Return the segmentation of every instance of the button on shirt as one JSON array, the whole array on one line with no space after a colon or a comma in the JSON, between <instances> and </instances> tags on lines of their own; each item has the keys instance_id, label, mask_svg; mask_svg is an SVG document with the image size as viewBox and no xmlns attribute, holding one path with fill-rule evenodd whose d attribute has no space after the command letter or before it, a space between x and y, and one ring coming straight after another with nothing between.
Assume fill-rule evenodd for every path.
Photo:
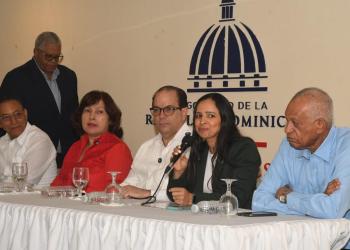
<instances>
[{"instance_id":1,"label":"button on shirt","mask_svg":"<svg viewBox=\"0 0 350 250\"><path fill-rule=\"evenodd\" d=\"M350 219L350 146L350 129L346 128L337 128L333 127L319 148L313 154L308 150L299 150L292 148L286 139L283 140L276 156L264 177L262 182L254 193L252 206L254 211L275 211L282 214L307 215L319 218L339 218L344 217ZM275 197L277 189L288 184L293 191L287 195L287 204L280 203ZM329 196L324 193L329 182L338 177L341 184L340 189Z\"/></svg>"},{"instance_id":2,"label":"button on shirt","mask_svg":"<svg viewBox=\"0 0 350 250\"><path fill-rule=\"evenodd\" d=\"M28 165L28 172L27 183L35 184L39 187L48 186L55 177L57 172L55 157L56 159L56 151L48 135L37 127L28 122L25 129L21 135L16 138L11 140L7 133L0 138L0 174L2 178L8 181L11 179L12 173L12 162L26 162Z\"/></svg>"},{"instance_id":3,"label":"button on shirt","mask_svg":"<svg viewBox=\"0 0 350 250\"><path fill-rule=\"evenodd\" d=\"M191 132L191 129L185 123L179 130L171 141L165 146L162 140L162 136L158 134L154 137L141 145L136 154L132 165L131 170L126 180L122 184L123 186L128 185L132 185L144 189L151 190L151 194L153 194L159 183L166 167L169 164L173 151L175 147L181 144L182 139L185 135L186 132ZM166 176L163 181L157 196L157 200L168 200L166 193L166 190L168 182L168 176Z\"/></svg>"}]
</instances>

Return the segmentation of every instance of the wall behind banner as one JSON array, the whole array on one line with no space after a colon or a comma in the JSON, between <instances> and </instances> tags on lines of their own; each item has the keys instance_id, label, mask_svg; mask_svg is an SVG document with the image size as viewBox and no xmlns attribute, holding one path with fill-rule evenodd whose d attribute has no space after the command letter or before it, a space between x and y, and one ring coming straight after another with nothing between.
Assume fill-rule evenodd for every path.
<instances>
[{"instance_id":1,"label":"wall behind banner","mask_svg":"<svg viewBox=\"0 0 350 250\"><path fill-rule=\"evenodd\" d=\"M185 89L192 88L194 84L188 79L190 61L196 44L204 31L213 24L217 24L220 16L220 0L141 0L137 1L123 0L105 0L101 1L87 0L13 0L0 2L0 23L2 34L0 38L0 79L2 80L7 71L25 62L31 57L35 38L41 31L50 30L57 32L63 41L64 64L75 70L78 76L80 97L92 89L101 89L109 92L123 111L124 138L134 153L142 142L154 135L153 127L145 123L153 92L164 84L172 84ZM259 127L254 125L254 119L269 116L283 116L285 106L294 93L304 87L315 86L324 89L333 97L335 106L335 123L339 126L350 125L349 100L348 60L350 56L350 32L348 32L350 1L346 0L290 0L286 1L274 0L236 0L235 17L250 27L258 39L264 52L268 78L262 83L269 89L265 92L242 92L224 93L233 104L238 117L251 117L252 122L242 128L243 133L260 142L266 142L268 147L259 149L263 159L263 164L271 161L283 135L283 129L269 122L268 126ZM190 105L204 93L188 93Z\"/></svg>"}]
</instances>

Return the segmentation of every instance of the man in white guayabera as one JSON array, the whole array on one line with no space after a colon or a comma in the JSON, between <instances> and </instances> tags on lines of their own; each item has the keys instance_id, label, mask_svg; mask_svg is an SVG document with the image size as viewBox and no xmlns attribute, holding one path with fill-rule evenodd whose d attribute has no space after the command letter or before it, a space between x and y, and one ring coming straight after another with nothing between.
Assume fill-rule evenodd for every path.
<instances>
[{"instance_id":1,"label":"man in white guayabera","mask_svg":"<svg viewBox=\"0 0 350 250\"><path fill-rule=\"evenodd\" d=\"M129 175L122 184L123 188L122 193L124 197L145 198L153 194L159 183L166 167L169 163L174 149L177 145L180 145L185 133L191 131L190 127L186 124L188 110L187 105L187 94L181 89L174 86L163 86L155 92L152 98L152 106L150 109L153 119L154 126L158 134L154 137L143 143L136 153ZM168 200L166 192L168 181L168 177L166 176L161 186L157 195L157 200Z\"/></svg>"},{"instance_id":2,"label":"man in white guayabera","mask_svg":"<svg viewBox=\"0 0 350 250\"><path fill-rule=\"evenodd\" d=\"M15 163L23 162L27 163L28 169L27 183L35 185L38 187L49 186L49 185L56 175L56 152L55 148L47 134L37 127L30 124L27 120L28 115L26 110L18 99L7 97L0 97L0 127L7 133L0 138L0 182L12 182L12 164Z\"/></svg>"}]
</instances>

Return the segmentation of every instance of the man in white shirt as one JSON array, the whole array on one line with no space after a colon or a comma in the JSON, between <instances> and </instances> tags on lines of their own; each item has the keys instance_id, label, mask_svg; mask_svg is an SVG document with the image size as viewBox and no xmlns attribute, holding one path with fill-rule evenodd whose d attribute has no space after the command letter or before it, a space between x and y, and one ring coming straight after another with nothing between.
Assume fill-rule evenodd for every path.
<instances>
[{"instance_id":1,"label":"man in white shirt","mask_svg":"<svg viewBox=\"0 0 350 250\"><path fill-rule=\"evenodd\" d=\"M187 95L182 89L172 86L164 86L156 91L152 98L152 106L150 109L153 119L153 123L158 134L149 140L143 143L136 153L129 175L122 184L123 188L122 193L124 197L145 198L153 194L159 183L166 167L169 164L172 153L175 147L181 144L182 139L186 132L191 132L191 128L186 125L188 111L187 104ZM157 195L157 200L168 200L166 192L168 181L168 176L165 176Z\"/></svg>"},{"instance_id":2,"label":"man in white shirt","mask_svg":"<svg viewBox=\"0 0 350 250\"><path fill-rule=\"evenodd\" d=\"M35 185L38 187L49 186L49 185L56 175L57 170L56 165L56 152L55 148L47 134L35 126L30 124L27 120L28 116L27 111L23 106L19 100L9 97L2 97L0 100L0 127L7 133L0 138L0 181L10 182L12 175L12 163L17 162L26 162L28 166L28 170L27 183Z\"/></svg>"}]
</instances>

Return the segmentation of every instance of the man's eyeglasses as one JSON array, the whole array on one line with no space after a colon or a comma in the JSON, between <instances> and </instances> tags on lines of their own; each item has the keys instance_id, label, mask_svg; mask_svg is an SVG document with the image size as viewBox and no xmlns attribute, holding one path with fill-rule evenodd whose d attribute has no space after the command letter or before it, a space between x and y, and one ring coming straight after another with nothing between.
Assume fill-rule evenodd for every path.
<instances>
[{"instance_id":1,"label":"man's eyeglasses","mask_svg":"<svg viewBox=\"0 0 350 250\"><path fill-rule=\"evenodd\" d=\"M63 60L64 56L62 54L58 55L55 55L49 54L44 51L40 49L37 50L42 53L43 53L45 60L51 62L61 63Z\"/></svg>"},{"instance_id":2,"label":"man's eyeglasses","mask_svg":"<svg viewBox=\"0 0 350 250\"><path fill-rule=\"evenodd\" d=\"M12 114L10 114L0 115L0 121L6 123L8 123L12 120L10 119L20 120L24 118L24 112L22 111L17 111Z\"/></svg>"},{"instance_id":3,"label":"man's eyeglasses","mask_svg":"<svg viewBox=\"0 0 350 250\"><path fill-rule=\"evenodd\" d=\"M163 108L157 107L152 107L151 106L150 111L153 116L157 116L161 114L162 110L164 114L164 115L169 116L173 114L176 110L180 110L182 109L181 107L167 106Z\"/></svg>"}]
</instances>

